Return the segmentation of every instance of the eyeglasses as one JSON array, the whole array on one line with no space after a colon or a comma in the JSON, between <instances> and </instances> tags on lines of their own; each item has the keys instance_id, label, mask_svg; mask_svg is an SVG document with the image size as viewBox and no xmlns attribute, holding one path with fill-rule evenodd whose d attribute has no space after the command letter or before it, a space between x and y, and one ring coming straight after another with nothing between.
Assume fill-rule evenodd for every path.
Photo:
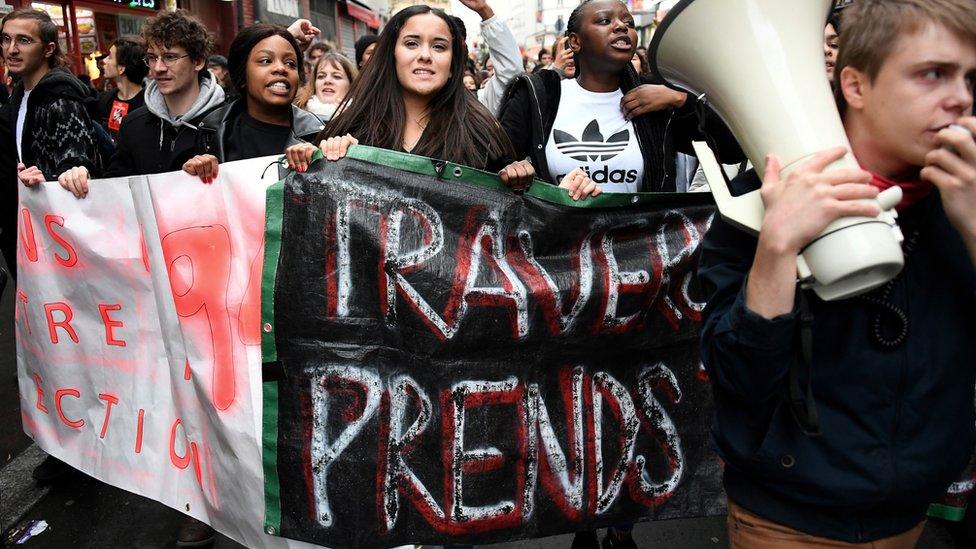
<instances>
[{"instance_id":1,"label":"eyeglasses","mask_svg":"<svg viewBox=\"0 0 976 549\"><path fill-rule=\"evenodd\" d=\"M166 53L161 56L157 56L152 54L148 54L143 57L143 60L150 69L155 65L157 61L161 60L166 67L170 67L179 60L186 57L189 57L189 54L179 55L172 53Z\"/></svg>"},{"instance_id":2,"label":"eyeglasses","mask_svg":"<svg viewBox=\"0 0 976 549\"><path fill-rule=\"evenodd\" d=\"M10 45L13 41L16 41L17 45L21 47L27 47L39 41L27 36L19 36L15 38L8 35L3 35L0 39L0 45L6 47Z\"/></svg>"}]
</instances>

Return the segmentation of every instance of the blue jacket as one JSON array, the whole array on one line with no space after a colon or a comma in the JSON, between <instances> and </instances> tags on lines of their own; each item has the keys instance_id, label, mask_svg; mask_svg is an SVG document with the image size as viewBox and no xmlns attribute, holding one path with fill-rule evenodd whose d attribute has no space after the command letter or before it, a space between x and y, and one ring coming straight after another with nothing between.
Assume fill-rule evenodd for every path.
<instances>
[{"instance_id":1,"label":"blue jacket","mask_svg":"<svg viewBox=\"0 0 976 549\"><path fill-rule=\"evenodd\" d=\"M849 542L872 541L907 531L924 518L928 504L938 501L967 464L974 451L974 385L976 381L976 274L961 237L947 219L937 191L901 213L899 222L906 236L906 267L892 285L886 301L905 312L910 322L907 340L889 351L876 344L872 335L878 308L859 298L828 303L811 296L810 306L814 316L812 386L822 431L820 437L803 434L787 402L787 373L798 357L799 328L797 311L769 321L745 309L745 284L755 253L757 239L716 218L703 244L699 275L707 300L701 346L702 356L712 383L716 407L713 441L725 463L725 487L729 499L761 517L811 534ZM759 187L759 179L752 171L732 183L741 190ZM883 290L877 290L870 297L881 297Z\"/></svg>"}]
</instances>

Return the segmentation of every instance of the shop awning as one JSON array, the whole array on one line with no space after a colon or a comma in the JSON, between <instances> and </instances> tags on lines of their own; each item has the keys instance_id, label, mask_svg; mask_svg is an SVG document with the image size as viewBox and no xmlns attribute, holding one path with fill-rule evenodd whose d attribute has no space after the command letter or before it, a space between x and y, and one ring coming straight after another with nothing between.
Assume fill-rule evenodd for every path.
<instances>
[{"instance_id":1,"label":"shop awning","mask_svg":"<svg viewBox=\"0 0 976 549\"><path fill-rule=\"evenodd\" d=\"M368 7L353 0L347 0L346 5L347 11L350 16L363 22L370 28L378 28L380 25L380 19L379 14L372 10Z\"/></svg>"}]
</instances>

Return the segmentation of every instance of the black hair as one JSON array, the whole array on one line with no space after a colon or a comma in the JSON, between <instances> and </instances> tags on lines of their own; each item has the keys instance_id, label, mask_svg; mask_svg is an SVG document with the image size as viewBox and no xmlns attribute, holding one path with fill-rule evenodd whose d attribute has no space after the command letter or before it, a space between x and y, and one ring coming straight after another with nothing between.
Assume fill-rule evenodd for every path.
<instances>
[{"instance_id":1,"label":"black hair","mask_svg":"<svg viewBox=\"0 0 976 549\"><path fill-rule=\"evenodd\" d=\"M5 16L0 23L1 30L7 21L18 19L26 19L36 21L38 28L38 36L45 47L49 44L53 43L54 47L53 53L48 59L48 64L49 68L59 67L65 64L65 57L64 53L61 49L58 34L58 26L53 21L48 13L39 9L29 8L21 8L12 11Z\"/></svg>"},{"instance_id":2,"label":"black hair","mask_svg":"<svg viewBox=\"0 0 976 549\"><path fill-rule=\"evenodd\" d=\"M467 37L467 33L466 26L461 18L451 15L450 17L453 19L461 34L462 38L466 41Z\"/></svg>"},{"instance_id":3,"label":"black hair","mask_svg":"<svg viewBox=\"0 0 976 549\"><path fill-rule=\"evenodd\" d=\"M827 19L826 24L832 25L837 35L840 36L841 30L841 10L834 10L829 14Z\"/></svg>"},{"instance_id":4,"label":"black hair","mask_svg":"<svg viewBox=\"0 0 976 549\"><path fill-rule=\"evenodd\" d=\"M543 55L549 53L547 54L553 55L547 48L543 47L542 49L541 47L537 55L537 61L541 62Z\"/></svg>"},{"instance_id":5,"label":"black hair","mask_svg":"<svg viewBox=\"0 0 976 549\"><path fill-rule=\"evenodd\" d=\"M354 46L355 52L355 59L357 68L362 70L363 56L367 48L378 41L378 36L374 34L366 34L357 39Z\"/></svg>"},{"instance_id":6,"label":"black hair","mask_svg":"<svg viewBox=\"0 0 976 549\"><path fill-rule=\"evenodd\" d=\"M135 84L142 85L149 69L144 60L146 53L145 47L141 42L125 38L118 38L114 44L116 52L115 57L117 66L124 67L124 77L131 82Z\"/></svg>"},{"instance_id":7,"label":"black hair","mask_svg":"<svg viewBox=\"0 0 976 549\"><path fill-rule=\"evenodd\" d=\"M582 16L584 11L590 4L597 0L583 0L572 12L568 20L565 34L567 37L572 33L579 34L582 24ZM636 71L633 67L629 61L620 73L620 89L624 94L642 84ZM578 59L579 53L574 53L575 77L579 78L583 68Z\"/></svg>"},{"instance_id":8,"label":"black hair","mask_svg":"<svg viewBox=\"0 0 976 549\"><path fill-rule=\"evenodd\" d=\"M228 62L227 58L222 55L215 54L209 56L207 62L207 66L218 66L228 70Z\"/></svg>"},{"instance_id":9,"label":"black hair","mask_svg":"<svg viewBox=\"0 0 976 549\"><path fill-rule=\"evenodd\" d=\"M389 21L380 35L372 58L365 66L338 109L338 113L315 140L350 134L366 145L394 150L403 150L402 139L407 120L401 87L396 73L395 50L401 31L409 19L419 15L432 14L444 21L451 35L451 55L450 76L444 86L433 95L428 105L429 119L422 139L412 149L411 153L484 169L493 160L510 160L514 155L510 141L495 118L463 85L467 48L454 21L441 10L421 4L408 7L396 13Z\"/></svg>"},{"instance_id":10,"label":"black hair","mask_svg":"<svg viewBox=\"0 0 976 549\"><path fill-rule=\"evenodd\" d=\"M298 75L300 83L305 83L304 59L301 47L294 36L283 26L263 23L246 27L239 32L229 47L228 69L232 85L240 94L244 101L247 97L247 61L252 50L261 41L272 36L278 36L285 39L295 50Z\"/></svg>"}]
</instances>

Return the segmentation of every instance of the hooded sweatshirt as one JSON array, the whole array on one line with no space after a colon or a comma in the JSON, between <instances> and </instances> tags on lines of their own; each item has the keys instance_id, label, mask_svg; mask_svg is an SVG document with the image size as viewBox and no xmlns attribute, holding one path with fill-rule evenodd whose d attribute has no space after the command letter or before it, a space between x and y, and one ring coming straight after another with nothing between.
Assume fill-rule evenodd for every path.
<instances>
[{"instance_id":1,"label":"hooded sweatshirt","mask_svg":"<svg viewBox=\"0 0 976 549\"><path fill-rule=\"evenodd\" d=\"M105 173L105 177L118 177L132 175L141 175L179 170L184 162L196 154L196 138L199 122L210 112L224 103L225 96L221 87L217 85L209 71L201 71L200 82L200 92L188 111L180 116L172 116L156 83L152 81L145 89L145 107L136 110L123 119L117 143L118 148Z\"/></svg>"},{"instance_id":2,"label":"hooded sweatshirt","mask_svg":"<svg viewBox=\"0 0 976 549\"><path fill-rule=\"evenodd\" d=\"M91 172L95 174L99 161L92 121L85 106L88 90L77 78L64 68L58 67L51 69L42 77L31 91L27 99L27 113L23 129L20 161L27 166L37 166L49 181L74 166L85 166ZM25 94L23 82L19 82L14 89L10 105L10 113L17 113ZM16 116L11 116L7 123L12 135L16 135Z\"/></svg>"}]
</instances>

